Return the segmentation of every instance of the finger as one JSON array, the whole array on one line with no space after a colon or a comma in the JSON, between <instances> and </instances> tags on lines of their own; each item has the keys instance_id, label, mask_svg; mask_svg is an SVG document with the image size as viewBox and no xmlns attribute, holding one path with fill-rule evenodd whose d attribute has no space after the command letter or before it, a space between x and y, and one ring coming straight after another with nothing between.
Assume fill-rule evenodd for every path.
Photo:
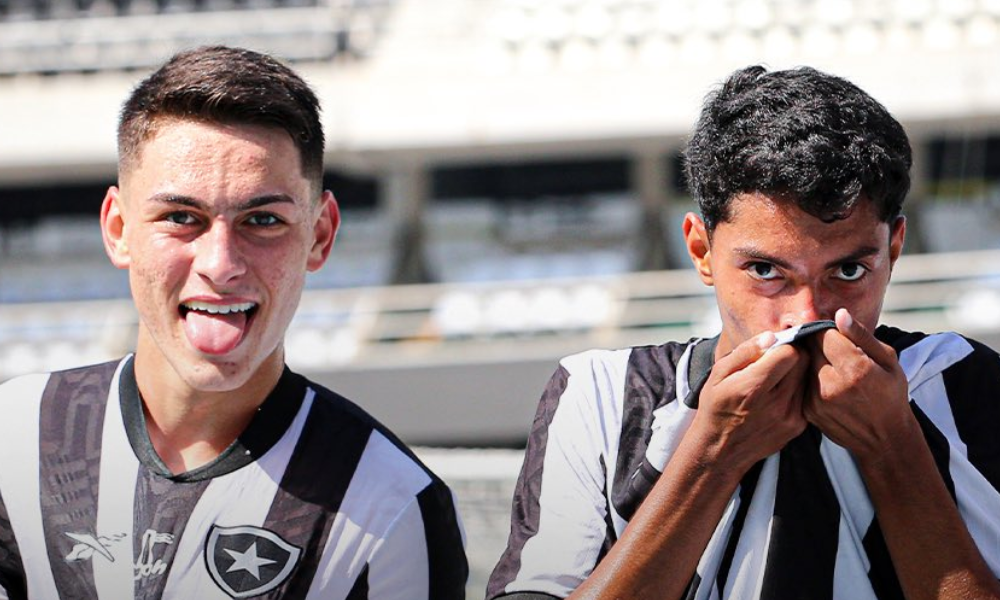
<instances>
[{"instance_id":1,"label":"finger","mask_svg":"<svg viewBox=\"0 0 1000 600\"><path fill-rule=\"evenodd\" d=\"M768 351L753 367L753 371L764 374L763 385L767 387L777 386L780 382L790 377L794 377L796 373L808 366L809 360L805 351L793 345L783 345Z\"/></svg>"},{"instance_id":2,"label":"finger","mask_svg":"<svg viewBox=\"0 0 1000 600\"><path fill-rule=\"evenodd\" d=\"M789 376L798 364L809 361L803 350L791 345L783 345L768 351L759 359L738 372L731 375L728 380L747 389L769 390L775 391L779 383Z\"/></svg>"},{"instance_id":3,"label":"finger","mask_svg":"<svg viewBox=\"0 0 1000 600\"><path fill-rule=\"evenodd\" d=\"M808 422L817 425L818 413L821 402L818 377L814 376L808 378L804 385L804 389L802 407L804 416ZM814 360L812 367L815 374L819 369Z\"/></svg>"},{"instance_id":4,"label":"finger","mask_svg":"<svg viewBox=\"0 0 1000 600\"><path fill-rule=\"evenodd\" d=\"M879 341L861 323L856 321L846 308L841 308L836 312L835 319L838 331L858 348L882 367L887 368L898 362L895 352L888 346Z\"/></svg>"},{"instance_id":5,"label":"finger","mask_svg":"<svg viewBox=\"0 0 1000 600\"><path fill-rule=\"evenodd\" d=\"M810 360L805 350L797 349L798 355L791 368L782 376L777 380L773 388L775 396L781 398L793 398L797 403L803 395L805 388L806 373L810 365Z\"/></svg>"},{"instance_id":6,"label":"finger","mask_svg":"<svg viewBox=\"0 0 1000 600\"><path fill-rule=\"evenodd\" d=\"M718 360L712 368L712 379L720 380L744 369L758 360L764 355L766 350L775 342L774 334L768 331L757 335L740 344L727 355Z\"/></svg>"}]
</instances>

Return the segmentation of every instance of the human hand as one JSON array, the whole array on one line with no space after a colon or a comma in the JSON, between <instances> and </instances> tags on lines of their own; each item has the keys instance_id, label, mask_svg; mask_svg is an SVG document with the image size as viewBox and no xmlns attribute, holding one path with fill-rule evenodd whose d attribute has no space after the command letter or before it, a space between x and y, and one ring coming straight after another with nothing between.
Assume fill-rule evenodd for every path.
<instances>
[{"instance_id":1,"label":"human hand","mask_svg":"<svg viewBox=\"0 0 1000 600\"><path fill-rule=\"evenodd\" d=\"M756 462L778 451L805 429L807 423L802 412L802 400L805 389L805 374L809 365L809 357L805 351L791 344L781 345L768 350L775 341L774 333L765 332L740 344L729 354L716 362L699 398L699 407L691 429L705 445L707 460L718 459L736 468L740 476Z\"/></svg>"},{"instance_id":2,"label":"human hand","mask_svg":"<svg viewBox=\"0 0 1000 600\"><path fill-rule=\"evenodd\" d=\"M848 310L841 308L836 314L837 329L820 332L807 342L811 361L809 382L803 408L806 419L836 443L849 450L861 461L877 458L901 429L912 424L912 413L908 405L908 388L906 378L894 349L876 339L864 326L854 321Z\"/></svg>"}]
</instances>

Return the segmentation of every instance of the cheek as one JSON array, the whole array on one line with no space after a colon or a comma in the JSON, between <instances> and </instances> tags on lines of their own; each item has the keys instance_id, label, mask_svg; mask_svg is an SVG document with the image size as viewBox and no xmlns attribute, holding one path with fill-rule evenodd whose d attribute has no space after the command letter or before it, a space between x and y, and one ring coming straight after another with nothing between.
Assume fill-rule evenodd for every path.
<instances>
[{"instance_id":1,"label":"cheek","mask_svg":"<svg viewBox=\"0 0 1000 600\"><path fill-rule=\"evenodd\" d=\"M186 275L189 270L189 261L180 253L167 248L149 247L140 252L133 252L131 264L129 268L129 276L133 294L137 298L150 299L173 293L183 285Z\"/></svg>"},{"instance_id":2,"label":"cheek","mask_svg":"<svg viewBox=\"0 0 1000 600\"><path fill-rule=\"evenodd\" d=\"M766 316L769 311L767 299L753 295L749 289L733 289L719 290L717 297L723 317L730 326L734 326L740 329L754 329L753 324L759 322L766 321Z\"/></svg>"}]
</instances>

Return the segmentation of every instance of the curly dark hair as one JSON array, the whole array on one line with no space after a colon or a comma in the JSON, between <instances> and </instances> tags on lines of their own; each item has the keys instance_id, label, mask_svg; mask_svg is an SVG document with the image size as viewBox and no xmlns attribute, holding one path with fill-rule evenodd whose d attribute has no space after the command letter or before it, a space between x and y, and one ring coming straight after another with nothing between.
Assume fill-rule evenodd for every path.
<instances>
[{"instance_id":1,"label":"curly dark hair","mask_svg":"<svg viewBox=\"0 0 1000 600\"><path fill-rule=\"evenodd\" d=\"M708 231L729 218L729 201L737 194L760 192L796 202L801 209L827 222L848 217L858 199L867 198L874 202L880 218L887 223L899 215L910 185L911 149L903 128L882 105L850 81L806 67L769 73L763 66L752 66L734 72L720 88L708 96L694 132L684 152L685 170L688 186L699 207Z\"/></svg>"},{"instance_id":2,"label":"curly dark hair","mask_svg":"<svg viewBox=\"0 0 1000 600\"><path fill-rule=\"evenodd\" d=\"M142 145L155 133L158 123L171 117L231 125L260 125L284 130L290 135L300 155L303 176L320 186L323 172L324 135L321 127L319 101L310 87L292 70L274 58L251 50L221 46L207 46L179 53L137 85L123 106L120 116L118 134L119 172L126 171L138 161Z\"/></svg>"}]
</instances>

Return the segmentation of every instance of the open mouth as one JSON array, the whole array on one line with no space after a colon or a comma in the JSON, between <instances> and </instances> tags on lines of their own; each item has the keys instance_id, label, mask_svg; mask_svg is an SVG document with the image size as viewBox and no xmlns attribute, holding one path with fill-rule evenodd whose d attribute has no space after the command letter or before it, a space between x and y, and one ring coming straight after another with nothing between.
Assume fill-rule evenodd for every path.
<instances>
[{"instance_id":1,"label":"open mouth","mask_svg":"<svg viewBox=\"0 0 1000 600\"><path fill-rule=\"evenodd\" d=\"M251 325L259 306L252 302L241 302L225 304L191 300L179 304L179 312L184 324L184 329L190 343L202 353L216 355L225 354L236 348L245 336Z\"/></svg>"},{"instance_id":2,"label":"open mouth","mask_svg":"<svg viewBox=\"0 0 1000 600\"><path fill-rule=\"evenodd\" d=\"M256 303L249 302L229 304L215 304L197 301L190 301L181 304L179 308L182 317L186 317L188 312L194 311L203 312L212 315L224 315L245 313L249 319L256 311L257 307Z\"/></svg>"}]
</instances>

